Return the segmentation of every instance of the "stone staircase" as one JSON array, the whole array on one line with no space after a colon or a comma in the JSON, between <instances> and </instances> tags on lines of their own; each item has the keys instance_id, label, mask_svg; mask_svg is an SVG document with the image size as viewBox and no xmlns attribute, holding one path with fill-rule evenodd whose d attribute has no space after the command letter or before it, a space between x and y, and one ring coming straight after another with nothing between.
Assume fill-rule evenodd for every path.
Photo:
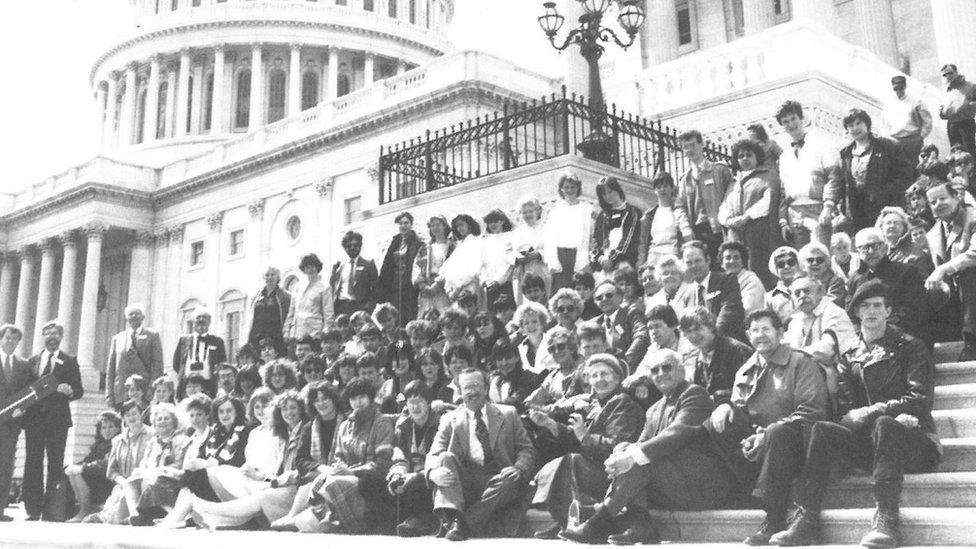
<instances>
[{"instance_id":1,"label":"stone staircase","mask_svg":"<svg viewBox=\"0 0 976 549\"><path fill-rule=\"evenodd\" d=\"M934 473L906 475L902 497L901 513L903 546L976 546L976 362L953 362L961 349L961 344L941 344L936 347L936 382L934 416L945 453L943 461ZM650 513L665 539L685 543L739 542L757 529L764 517L761 510L717 510L698 512L655 511ZM871 476L858 474L831 486L825 501L826 510L822 513L824 544L856 544L869 528L874 511ZM529 529L538 530L552 523L544 511L532 510L529 514Z\"/></svg>"}]
</instances>

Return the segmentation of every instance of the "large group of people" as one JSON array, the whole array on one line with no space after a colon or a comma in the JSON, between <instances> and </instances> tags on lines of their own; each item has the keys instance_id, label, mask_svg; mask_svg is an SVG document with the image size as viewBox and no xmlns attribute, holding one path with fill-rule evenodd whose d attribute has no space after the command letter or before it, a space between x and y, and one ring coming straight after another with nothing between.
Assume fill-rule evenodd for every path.
<instances>
[{"instance_id":1,"label":"large group of people","mask_svg":"<svg viewBox=\"0 0 976 549\"><path fill-rule=\"evenodd\" d=\"M269 267L251 305L247 345L230 358L205 309L194 312L192 333L180 337L170 363L165 365L159 334L146 326L141 304L126 308L127 328L112 339L106 373L106 411L98 416L96 441L82 463L63 465L70 401L82 397L76 360L59 349L64 328L55 320L44 327L44 351L27 361L15 355L21 329L0 326L0 398L51 372L58 379L57 394L0 425L0 504L6 504L17 433L26 430L27 454L22 496L29 521L45 518L50 488L67 478L78 512L69 520L170 528L199 527L434 536L455 540L520 534L528 508L547 510L553 523L534 536L590 543L638 544L660 541L650 509L691 510L761 506L767 518L746 544L807 545L821 543L820 513L833 468L871 472L877 509L861 545L892 548L899 543L899 502L904 473L932 471L942 455L932 418L934 342L963 339L962 359L976 359L976 213L972 116L976 103L952 65L944 67L950 98L943 110L953 147L947 163L926 139L933 119L896 76L881 135L866 112L853 109L842 121L852 141L840 150L807 129L802 105L788 100L775 115L790 143L780 148L758 124L733 148L731 165L705 158L702 134L692 130L677 137L690 167L682 173L658 173L641 192L652 207L642 212L616 178L604 176L595 186L598 208L583 200L585 183L573 174L561 174L554 190L560 199L546 212L535 195L517 200L517 221L495 208L479 220L468 214L429 217L425 235L414 231L414 215L404 211L380 266L361 256L363 236L352 231L342 237L343 258L323 277L324 262L310 252L298 262L303 278L292 293L281 288L281 271Z\"/></svg>"}]
</instances>

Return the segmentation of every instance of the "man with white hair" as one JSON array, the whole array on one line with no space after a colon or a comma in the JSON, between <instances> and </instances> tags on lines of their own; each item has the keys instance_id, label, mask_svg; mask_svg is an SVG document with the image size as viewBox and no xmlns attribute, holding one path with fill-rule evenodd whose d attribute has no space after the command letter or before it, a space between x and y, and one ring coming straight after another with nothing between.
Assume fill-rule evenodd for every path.
<instances>
[{"instance_id":1,"label":"man with white hair","mask_svg":"<svg viewBox=\"0 0 976 549\"><path fill-rule=\"evenodd\" d=\"M217 367L221 363L226 361L226 355L224 341L219 337L209 333L212 315L206 308L199 308L194 311L193 333L181 336L174 353L173 364L174 373L179 382L178 396L182 399L183 384L187 376L193 373L201 375L207 382L205 389L211 397L215 392L214 379Z\"/></svg>"},{"instance_id":2,"label":"man with white hair","mask_svg":"<svg viewBox=\"0 0 976 549\"><path fill-rule=\"evenodd\" d=\"M834 304L826 294L821 281L807 276L801 276L794 280L790 287L795 310L792 316L783 340L794 349L803 350L809 354L827 370L829 375L839 356L857 344L857 337L852 323L846 311Z\"/></svg>"},{"instance_id":3,"label":"man with white hair","mask_svg":"<svg viewBox=\"0 0 976 549\"><path fill-rule=\"evenodd\" d=\"M853 318L854 313L851 309L853 296L861 286L872 280L878 280L891 290L889 294L891 311L887 322L932 345L931 334L927 327L930 308L926 301L923 277L917 268L907 263L897 262L890 259L888 247L882 229L872 227L859 230L855 236L855 248L860 259L860 264L857 270L851 277L849 284L849 293L851 297L845 305Z\"/></svg>"},{"instance_id":4,"label":"man with white hair","mask_svg":"<svg viewBox=\"0 0 976 549\"><path fill-rule=\"evenodd\" d=\"M128 328L112 337L106 371L106 401L110 407L115 407L127 400L125 382L131 375L140 375L150 382L163 375L164 367L162 348L159 333L145 327L145 307L138 302L127 306L125 310Z\"/></svg>"}]
</instances>

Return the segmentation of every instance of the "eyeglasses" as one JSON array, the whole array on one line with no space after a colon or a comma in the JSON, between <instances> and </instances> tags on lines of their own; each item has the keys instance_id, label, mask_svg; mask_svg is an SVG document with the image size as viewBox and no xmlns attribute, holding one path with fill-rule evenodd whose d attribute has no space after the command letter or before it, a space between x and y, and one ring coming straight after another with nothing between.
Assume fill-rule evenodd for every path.
<instances>
[{"instance_id":1,"label":"eyeglasses","mask_svg":"<svg viewBox=\"0 0 976 549\"><path fill-rule=\"evenodd\" d=\"M868 253L876 251L880 249L883 243L877 242L872 242L870 243L866 243L856 247L857 251L863 253Z\"/></svg>"},{"instance_id":2,"label":"eyeglasses","mask_svg":"<svg viewBox=\"0 0 976 549\"><path fill-rule=\"evenodd\" d=\"M609 299L612 299L616 294L612 292L609 292L605 293L594 296L594 300L597 301L601 301Z\"/></svg>"},{"instance_id":3,"label":"eyeglasses","mask_svg":"<svg viewBox=\"0 0 976 549\"><path fill-rule=\"evenodd\" d=\"M476 325L479 326L488 326L492 325L492 323L491 319L485 318L477 320Z\"/></svg>"},{"instance_id":4,"label":"eyeglasses","mask_svg":"<svg viewBox=\"0 0 976 549\"><path fill-rule=\"evenodd\" d=\"M574 312L577 308L573 305L565 305L563 306L557 306L554 308L554 312L559 313L565 313Z\"/></svg>"},{"instance_id":5,"label":"eyeglasses","mask_svg":"<svg viewBox=\"0 0 976 549\"><path fill-rule=\"evenodd\" d=\"M809 287L799 287L801 288L796 288L792 290L792 294L795 296L800 297L798 296L806 295L812 293L812 289Z\"/></svg>"},{"instance_id":6,"label":"eyeglasses","mask_svg":"<svg viewBox=\"0 0 976 549\"><path fill-rule=\"evenodd\" d=\"M303 370L303 373L307 375L310 374L320 374L324 373L324 369L316 368L308 368Z\"/></svg>"},{"instance_id":7,"label":"eyeglasses","mask_svg":"<svg viewBox=\"0 0 976 549\"><path fill-rule=\"evenodd\" d=\"M822 256L812 256L805 259L806 263L810 265L820 265L826 263L826 258Z\"/></svg>"},{"instance_id":8,"label":"eyeglasses","mask_svg":"<svg viewBox=\"0 0 976 549\"><path fill-rule=\"evenodd\" d=\"M788 257L783 259L779 259L775 261L775 267L780 268L793 267L797 265L797 260L792 257Z\"/></svg>"},{"instance_id":9,"label":"eyeglasses","mask_svg":"<svg viewBox=\"0 0 976 549\"><path fill-rule=\"evenodd\" d=\"M548 350L552 353L558 352L569 349L569 345L566 343L553 343L548 346Z\"/></svg>"},{"instance_id":10,"label":"eyeglasses","mask_svg":"<svg viewBox=\"0 0 976 549\"><path fill-rule=\"evenodd\" d=\"M667 364L667 363L651 367L650 370L651 374L656 375L662 373L666 373L671 372L674 368L672 364Z\"/></svg>"}]
</instances>

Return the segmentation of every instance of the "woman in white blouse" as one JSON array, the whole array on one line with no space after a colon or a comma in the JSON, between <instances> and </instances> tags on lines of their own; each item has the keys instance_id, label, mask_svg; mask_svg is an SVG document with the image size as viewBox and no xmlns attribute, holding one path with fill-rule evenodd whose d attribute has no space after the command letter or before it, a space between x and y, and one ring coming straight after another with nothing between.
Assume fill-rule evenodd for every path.
<instances>
[{"instance_id":1,"label":"woman in white blouse","mask_svg":"<svg viewBox=\"0 0 976 549\"><path fill-rule=\"evenodd\" d=\"M463 290L467 290L473 294L479 296L479 302L484 304L484 297L479 278L484 257L484 243L481 237L481 227L469 214L462 214L455 217L451 222L452 234L456 244L453 253L444 261L439 273L444 281L444 286L448 299L452 301Z\"/></svg>"},{"instance_id":2,"label":"woman in white blouse","mask_svg":"<svg viewBox=\"0 0 976 549\"><path fill-rule=\"evenodd\" d=\"M510 293L515 256L513 245L513 224L506 214L499 209L495 208L488 212L483 219L485 228L485 233L483 237L483 259L481 271L479 277L485 292L485 302L488 306L504 293Z\"/></svg>"},{"instance_id":3,"label":"woman in white blouse","mask_svg":"<svg viewBox=\"0 0 976 549\"><path fill-rule=\"evenodd\" d=\"M550 294L561 288L572 287L572 277L575 272L587 270L589 266L590 250L593 219L593 206L580 200L582 193L582 184L579 178L572 174L562 174L558 182L558 193L562 199L550 210L544 226L543 260L552 271L552 280Z\"/></svg>"},{"instance_id":4,"label":"woman in white blouse","mask_svg":"<svg viewBox=\"0 0 976 549\"><path fill-rule=\"evenodd\" d=\"M445 290L445 279L439 274L442 266L454 250L455 244L450 238L450 226L446 218L436 214L430 218L427 223L430 238L429 242L421 242L415 261L415 267L413 271L413 284L418 288L418 313L417 318L424 318L427 312L434 308L441 313L450 307L450 301Z\"/></svg>"},{"instance_id":5,"label":"woman in white blouse","mask_svg":"<svg viewBox=\"0 0 976 549\"><path fill-rule=\"evenodd\" d=\"M533 274L539 276L545 284L546 296L550 295L551 285L551 277L550 270L543 257L545 230L542 220L543 209L538 199L533 195L527 195L518 200L517 207L523 223L514 230L512 238L515 265L512 278L513 293L517 306L523 302L521 287L523 281L527 275Z\"/></svg>"},{"instance_id":6,"label":"woman in white blouse","mask_svg":"<svg viewBox=\"0 0 976 549\"><path fill-rule=\"evenodd\" d=\"M270 404L275 395L269 390L262 387L253 393L248 404L249 415L258 421L257 426L250 432L245 449L245 463L241 468L224 465L207 470L211 485L222 502L243 497L261 489L265 486L264 479L273 476L280 460L283 443L273 435L273 408Z\"/></svg>"},{"instance_id":7,"label":"woman in white blouse","mask_svg":"<svg viewBox=\"0 0 976 549\"><path fill-rule=\"evenodd\" d=\"M331 286L323 281L321 275L323 264L316 254L307 254L301 258L299 268L306 276L306 280L300 283L294 294L284 325L285 336L296 340L311 335L316 337L326 327L331 324L334 317L333 306L333 294Z\"/></svg>"}]
</instances>

